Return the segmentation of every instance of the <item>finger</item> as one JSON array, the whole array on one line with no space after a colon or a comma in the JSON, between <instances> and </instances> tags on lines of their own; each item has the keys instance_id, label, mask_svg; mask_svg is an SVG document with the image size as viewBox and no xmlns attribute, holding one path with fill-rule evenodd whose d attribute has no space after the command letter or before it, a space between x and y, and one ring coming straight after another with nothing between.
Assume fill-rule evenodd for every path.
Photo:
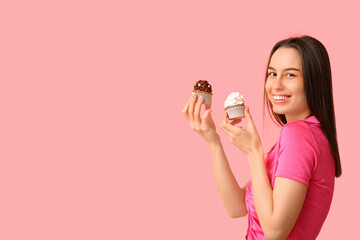
<instances>
[{"instance_id":1,"label":"finger","mask_svg":"<svg viewBox=\"0 0 360 240\"><path fill-rule=\"evenodd\" d=\"M228 115L226 111L225 110L222 118L221 123L223 125L224 125L228 123L227 118L228 120Z\"/></svg>"},{"instance_id":2,"label":"finger","mask_svg":"<svg viewBox=\"0 0 360 240\"><path fill-rule=\"evenodd\" d=\"M211 110L211 108L206 110L205 111L203 115L203 120L206 120L211 117L212 108Z\"/></svg>"},{"instance_id":3,"label":"finger","mask_svg":"<svg viewBox=\"0 0 360 240\"><path fill-rule=\"evenodd\" d=\"M194 116L195 122L201 123L200 122L200 115L201 107L203 102L203 98L204 97L200 96L196 104L195 109Z\"/></svg>"},{"instance_id":4,"label":"finger","mask_svg":"<svg viewBox=\"0 0 360 240\"><path fill-rule=\"evenodd\" d=\"M197 95L195 94L194 93L190 102L189 110L188 111L190 121L193 122L194 120L194 108L196 100Z\"/></svg>"},{"instance_id":5,"label":"finger","mask_svg":"<svg viewBox=\"0 0 360 240\"><path fill-rule=\"evenodd\" d=\"M230 124L234 126L235 125L239 123L241 123L242 119L240 118L238 119L236 119L230 122Z\"/></svg>"},{"instance_id":6,"label":"finger","mask_svg":"<svg viewBox=\"0 0 360 240\"><path fill-rule=\"evenodd\" d=\"M205 110L211 109L211 105L205 104L204 103L205 107Z\"/></svg>"},{"instance_id":7,"label":"finger","mask_svg":"<svg viewBox=\"0 0 360 240\"><path fill-rule=\"evenodd\" d=\"M236 132L238 128L233 126L230 124L229 124L227 119L228 115L226 111L224 111L224 113L223 117L221 121L220 127L224 132L230 136L235 132Z\"/></svg>"},{"instance_id":8,"label":"finger","mask_svg":"<svg viewBox=\"0 0 360 240\"><path fill-rule=\"evenodd\" d=\"M220 124L220 126L219 126L221 130L227 134L229 136L233 135L231 134L233 133L229 131L224 127L225 126Z\"/></svg>"},{"instance_id":9,"label":"finger","mask_svg":"<svg viewBox=\"0 0 360 240\"><path fill-rule=\"evenodd\" d=\"M227 117L228 115L226 111L225 111L222 119L221 124L223 127L224 128L228 131L233 133L238 131L239 129L239 127L234 126L229 123L228 122Z\"/></svg>"},{"instance_id":10,"label":"finger","mask_svg":"<svg viewBox=\"0 0 360 240\"><path fill-rule=\"evenodd\" d=\"M187 102L184 108L183 107L182 113L185 117L188 121L189 119L188 110L189 108L192 97L192 95Z\"/></svg>"},{"instance_id":11,"label":"finger","mask_svg":"<svg viewBox=\"0 0 360 240\"><path fill-rule=\"evenodd\" d=\"M253 121L252 117L250 113L249 108L250 107L246 106L245 111L245 119L246 117L248 127L250 127L254 129L255 127L255 125Z\"/></svg>"},{"instance_id":12,"label":"finger","mask_svg":"<svg viewBox=\"0 0 360 240\"><path fill-rule=\"evenodd\" d=\"M220 128L221 129L228 135L230 136L231 133L223 127L227 124L227 113L225 110L219 126Z\"/></svg>"},{"instance_id":13,"label":"finger","mask_svg":"<svg viewBox=\"0 0 360 240\"><path fill-rule=\"evenodd\" d=\"M227 124L223 125L223 128L228 131L232 133L238 133L240 129L241 131L242 129L242 128L234 126L229 123L225 123Z\"/></svg>"}]
</instances>

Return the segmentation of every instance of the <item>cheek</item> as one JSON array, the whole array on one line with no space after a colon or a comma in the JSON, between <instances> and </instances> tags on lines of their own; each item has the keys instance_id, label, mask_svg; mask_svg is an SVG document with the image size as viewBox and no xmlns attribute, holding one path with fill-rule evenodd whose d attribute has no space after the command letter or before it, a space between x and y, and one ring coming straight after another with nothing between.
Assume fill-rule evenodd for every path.
<instances>
[{"instance_id":1,"label":"cheek","mask_svg":"<svg viewBox=\"0 0 360 240\"><path fill-rule=\"evenodd\" d=\"M297 84L299 85L296 85L292 86L292 90L298 97L302 99L306 98L304 89L303 85Z\"/></svg>"},{"instance_id":2,"label":"cheek","mask_svg":"<svg viewBox=\"0 0 360 240\"><path fill-rule=\"evenodd\" d=\"M288 81L285 81L284 84L285 88L293 94L300 96L304 94L304 87L303 83L301 79L292 79Z\"/></svg>"}]
</instances>

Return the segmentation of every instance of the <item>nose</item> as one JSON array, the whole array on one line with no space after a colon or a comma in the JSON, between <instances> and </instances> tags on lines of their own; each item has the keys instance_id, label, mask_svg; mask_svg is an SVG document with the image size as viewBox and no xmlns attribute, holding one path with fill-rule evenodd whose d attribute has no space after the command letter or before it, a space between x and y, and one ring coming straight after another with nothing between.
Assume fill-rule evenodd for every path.
<instances>
[{"instance_id":1,"label":"nose","mask_svg":"<svg viewBox=\"0 0 360 240\"><path fill-rule=\"evenodd\" d=\"M283 88L282 81L282 76L280 75L274 80L273 84L273 88L276 89L281 89Z\"/></svg>"}]
</instances>

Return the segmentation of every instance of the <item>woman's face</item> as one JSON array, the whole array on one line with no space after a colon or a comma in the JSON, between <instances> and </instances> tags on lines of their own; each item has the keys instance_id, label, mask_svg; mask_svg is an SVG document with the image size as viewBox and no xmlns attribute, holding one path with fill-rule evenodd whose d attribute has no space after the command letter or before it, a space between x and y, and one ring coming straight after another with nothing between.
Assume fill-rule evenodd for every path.
<instances>
[{"instance_id":1,"label":"woman's face","mask_svg":"<svg viewBox=\"0 0 360 240\"><path fill-rule=\"evenodd\" d=\"M299 53L296 49L292 48L281 47L275 51L271 58L268 69L268 73L265 88L268 97L272 104L274 112L278 114L284 114L288 122L296 120L304 119L310 115L310 110L308 106L305 94L302 70L301 57Z\"/></svg>"}]
</instances>

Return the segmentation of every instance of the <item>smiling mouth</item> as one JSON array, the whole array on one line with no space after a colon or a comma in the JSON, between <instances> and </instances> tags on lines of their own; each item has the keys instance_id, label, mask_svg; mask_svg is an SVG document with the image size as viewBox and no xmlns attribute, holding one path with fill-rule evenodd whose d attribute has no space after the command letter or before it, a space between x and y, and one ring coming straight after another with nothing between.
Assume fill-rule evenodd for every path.
<instances>
[{"instance_id":1,"label":"smiling mouth","mask_svg":"<svg viewBox=\"0 0 360 240\"><path fill-rule=\"evenodd\" d=\"M290 98L290 96L286 96L282 95L283 96L275 95L277 96L273 96L274 100L278 100L277 101L281 100L285 100L289 98Z\"/></svg>"}]
</instances>

